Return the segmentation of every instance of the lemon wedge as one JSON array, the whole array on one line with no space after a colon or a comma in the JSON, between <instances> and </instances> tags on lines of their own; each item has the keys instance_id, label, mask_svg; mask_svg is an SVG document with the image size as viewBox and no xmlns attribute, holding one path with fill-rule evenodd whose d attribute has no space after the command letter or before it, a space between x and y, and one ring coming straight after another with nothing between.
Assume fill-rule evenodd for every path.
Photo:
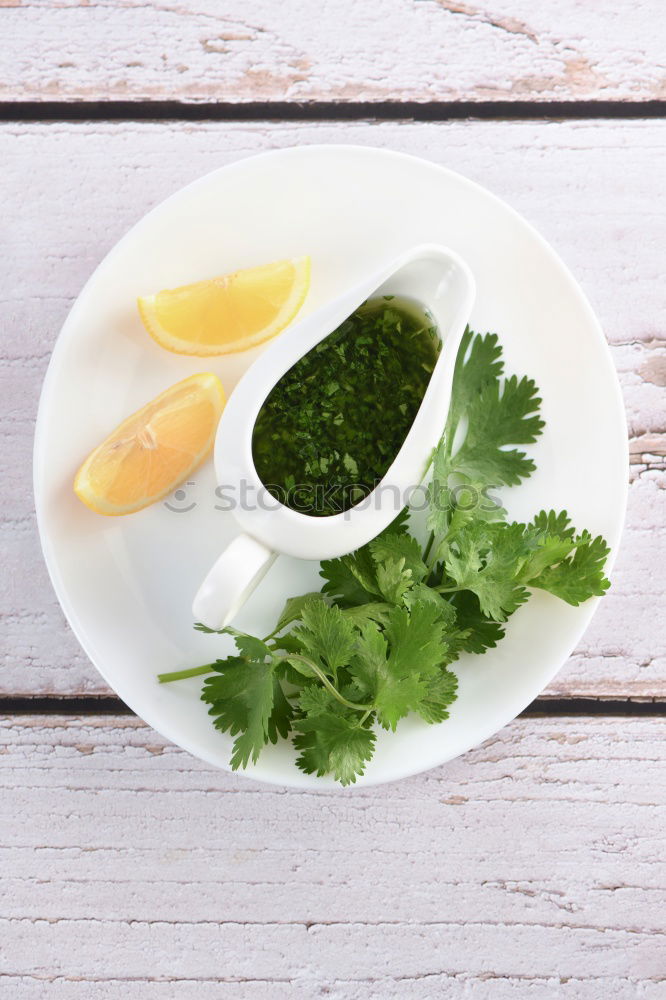
<instances>
[{"instance_id":1,"label":"lemon wedge","mask_svg":"<svg viewBox=\"0 0 666 1000\"><path fill-rule=\"evenodd\" d=\"M226 402L220 379L212 373L203 373L191 376L172 386L120 424L87 458L78 471L74 483L74 491L81 501L94 511L106 515L125 515L139 510L164 497L190 476L211 450L220 416Z\"/></svg>"},{"instance_id":2,"label":"lemon wedge","mask_svg":"<svg viewBox=\"0 0 666 1000\"><path fill-rule=\"evenodd\" d=\"M303 304L310 285L310 257L304 257L282 260L139 298L138 307L143 322L150 335L163 347L176 353L205 356L233 353L251 348L275 336L291 322Z\"/></svg>"}]
</instances>

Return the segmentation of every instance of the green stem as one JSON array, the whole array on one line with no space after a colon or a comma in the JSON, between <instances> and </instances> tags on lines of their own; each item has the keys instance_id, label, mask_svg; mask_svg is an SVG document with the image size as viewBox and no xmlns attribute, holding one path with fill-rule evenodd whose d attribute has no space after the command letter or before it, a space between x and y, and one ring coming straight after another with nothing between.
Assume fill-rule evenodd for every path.
<instances>
[{"instance_id":1,"label":"green stem","mask_svg":"<svg viewBox=\"0 0 666 1000\"><path fill-rule=\"evenodd\" d=\"M287 654L280 654L274 653L275 659L286 660L297 660L305 664L318 678L331 695L335 697L341 704L355 711L360 711L366 713L362 721L373 711L373 706L353 702L342 696L322 670L315 663L305 656L293 653ZM214 672L213 664L207 664L202 666L166 673L158 674L158 683L167 683Z\"/></svg>"},{"instance_id":2,"label":"green stem","mask_svg":"<svg viewBox=\"0 0 666 1000\"><path fill-rule=\"evenodd\" d=\"M423 553L423 560L426 564L435 538L434 531L431 531Z\"/></svg>"},{"instance_id":3,"label":"green stem","mask_svg":"<svg viewBox=\"0 0 666 1000\"><path fill-rule=\"evenodd\" d=\"M438 539L438 543L435 547L435 554L432 560L426 563L430 571L433 570L438 560L442 561L440 555L441 550L443 545L447 543L451 535L451 528L447 532Z\"/></svg>"},{"instance_id":4,"label":"green stem","mask_svg":"<svg viewBox=\"0 0 666 1000\"><path fill-rule=\"evenodd\" d=\"M305 664L315 674L332 696L333 696L344 706L356 711L363 711L372 712L373 706L362 704L352 702L342 696L331 682L323 671L312 661L308 658L300 654L290 653L288 654L274 654L276 658L284 660L296 660Z\"/></svg>"},{"instance_id":5,"label":"green stem","mask_svg":"<svg viewBox=\"0 0 666 1000\"><path fill-rule=\"evenodd\" d=\"M214 668L212 664L208 664L197 667L177 671L159 674L157 675L159 683L167 683L213 672Z\"/></svg>"},{"instance_id":6,"label":"green stem","mask_svg":"<svg viewBox=\"0 0 666 1000\"><path fill-rule=\"evenodd\" d=\"M439 593L452 593L457 592L461 589L457 586L449 587L438 586L431 588Z\"/></svg>"},{"instance_id":7,"label":"green stem","mask_svg":"<svg viewBox=\"0 0 666 1000\"><path fill-rule=\"evenodd\" d=\"M444 538L435 548L435 555L430 559L426 560L426 564L429 571L432 572L437 564L438 558L438 554L440 550L441 545L444 540Z\"/></svg>"}]
</instances>

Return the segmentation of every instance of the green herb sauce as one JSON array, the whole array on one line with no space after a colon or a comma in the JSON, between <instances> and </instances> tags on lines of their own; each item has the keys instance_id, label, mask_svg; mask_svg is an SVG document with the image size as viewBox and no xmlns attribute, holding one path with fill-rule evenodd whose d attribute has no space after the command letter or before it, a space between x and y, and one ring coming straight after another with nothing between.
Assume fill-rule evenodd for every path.
<instances>
[{"instance_id":1,"label":"green herb sauce","mask_svg":"<svg viewBox=\"0 0 666 1000\"><path fill-rule=\"evenodd\" d=\"M274 497L292 509L314 516L329 516L348 509L365 497L381 481L404 441L422 401L441 346L432 318L412 301L388 296L367 301L332 333L298 361L277 383L258 414L253 433L253 456L258 475Z\"/></svg>"}]
</instances>

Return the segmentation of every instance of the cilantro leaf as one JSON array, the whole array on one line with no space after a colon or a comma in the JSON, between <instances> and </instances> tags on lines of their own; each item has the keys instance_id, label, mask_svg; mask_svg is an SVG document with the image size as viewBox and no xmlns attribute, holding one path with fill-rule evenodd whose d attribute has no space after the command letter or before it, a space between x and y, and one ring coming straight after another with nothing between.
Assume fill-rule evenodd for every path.
<instances>
[{"instance_id":1,"label":"cilantro leaf","mask_svg":"<svg viewBox=\"0 0 666 1000\"><path fill-rule=\"evenodd\" d=\"M532 520L531 525L535 531L541 534L549 536L555 536L563 540L574 537L575 531L571 523L568 513L564 511L557 512L553 510L548 511L542 510Z\"/></svg>"},{"instance_id":2,"label":"cilantro leaf","mask_svg":"<svg viewBox=\"0 0 666 1000\"><path fill-rule=\"evenodd\" d=\"M455 611L458 630L455 639L456 650L478 655L485 653L487 649L495 648L504 635L504 628L502 624L489 618L482 613L478 598L475 594L468 590L464 590L453 595L451 601Z\"/></svg>"},{"instance_id":3,"label":"cilantro leaf","mask_svg":"<svg viewBox=\"0 0 666 1000\"><path fill-rule=\"evenodd\" d=\"M592 596L603 596L610 584L604 573L604 566L610 550L601 535L594 538L586 531L576 538L576 547L572 554L555 565L547 567L536 577L528 581L530 586L548 591L573 606L577 606Z\"/></svg>"},{"instance_id":4,"label":"cilantro leaf","mask_svg":"<svg viewBox=\"0 0 666 1000\"><path fill-rule=\"evenodd\" d=\"M376 570L377 582L380 592L387 602L398 605L402 604L407 593L412 588L412 571L405 567L405 558L399 560L391 559L379 563Z\"/></svg>"},{"instance_id":5,"label":"cilantro leaf","mask_svg":"<svg viewBox=\"0 0 666 1000\"><path fill-rule=\"evenodd\" d=\"M416 712L428 723L433 724L442 722L449 717L448 707L457 699L458 679L454 673L445 668L434 677L429 680L426 693L416 706Z\"/></svg>"},{"instance_id":6,"label":"cilantro leaf","mask_svg":"<svg viewBox=\"0 0 666 1000\"><path fill-rule=\"evenodd\" d=\"M268 659L270 662L272 655L270 649L264 641L250 634L237 630L230 626L226 626L224 632L233 636L236 645L242 657L249 661L255 661L259 663L263 663Z\"/></svg>"},{"instance_id":7,"label":"cilantro leaf","mask_svg":"<svg viewBox=\"0 0 666 1000\"><path fill-rule=\"evenodd\" d=\"M377 580L377 566L373 552L378 552L388 554L390 550L396 557L404 556L414 563L417 557L413 539L407 533L408 509L403 509L385 529L370 543L341 558L321 561L319 574L326 580L321 591L332 598L342 609L375 601L384 596ZM384 557L380 554L379 561Z\"/></svg>"},{"instance_id":8,"label":"cilantro leaf","mask_svg":"<svg viewBox=\"0 0 666 1000\"><path fill-rule=\"evenodd\" d=\"M470 401L480 393L485 385L498 379L503 373L502 351L496 334L477 335L468 326L463 335L457 357L455 366L447 428L449 431L457 427Z\"/></svg>"},{"instance_id":9,"label":"cilantro leaf","mask_svg":"<svg viewBox=\"0 0 666 1000\"><path fill-rule=\"evenodd\" d=\"M368 602L370 603L342 609L342 614L351 624L360 627L368 621L374 621L382 624L386 624L392 606L387 602Z\"/></svg>"},{"instance_id":10,"label":"cilantro leaf","mask_svg":"<svg viewBox=\"0 0 666 1000\"><path fill-rule=\"evenodd\" d=\"M428 518L428 526L439 536L444 536L438 545L437 554L445 542L473 521L492 521L503 520L506 516L506 511L502 506L498 498L489 491L492 488L458 473L453 476L446 450L442 449L436 453L433 480L430 486L430 504ZM453 485L445 485L455 478Z\"/></svg>"},{"instance_id":11,"label":"cilantro leaf","mask_svg":"<svg viewBox=\"0 0 666 1000\"><path fill-rule=\"evenodd\" d=\"M574 537L563 537L537 530L531 525L526 528L525 544L526 550L521 567L517 575L520 582L529 584L540 576L545 569L558 563L570 554L575 548L577 543Z\"/></svg>"},{"instance_id":12,"label":"cilantro leaf","mask_svg":"<svg viewBox=\"0 0 666 1000\"><path fill-rule=\"evenodd\" d=\"M428 680L438 672L447 652L443 634L444 627L439 617L439 609L434 603L416 603L411 612L398 607L392 609L384 632L375 623L367 623L361 630L356 654L348 670L362 693L370 698L377 714L377 719L384 728L395 730L398 721L412 710L416 710L428 693Z\"/></svg>"},{"instance_id":13,"label":"cilantro leaf","mask_svg":"<svg viewBox=\"0 0 666 1000\"><path fill-rule=\"evenodd\" d=\"M444 649L444 627L437 605L429 602L420 602L415 604L410 613L406 609L396 608L392 613L385 632L391 648L392 670L405 674L415 670L422 675L432 675L442 661Z\"/></svg>"},{"instance_id":14,"label":"cilantro leaf","mask_svg":"<svg viewBox=\"0 0 666 1000\"><path fill-rule=\"evenodd\" d=\"M378 720L384 728L395 730L398 721L416 707L426 694L426 688L415 663L411 671L402 669L400 662L391 658L386 637L374 623L368 623L362 628L357 654L350 667L350 672L361 692L370 698L375 708ZM399 609L394 609L394 613L404 613Z\"/></svg>"},{"instance_id":15,"label":"cilantro leaf","mask_svg":"<svg viewBox=\"0 0 666 1000\"><path fill-rule=\"evenodd\" d=\"M279 735L285 738L289 733L293 711L281 688L272 660L250 659L245 656L231 656L214 664L215 675L205 679L201 696L203 701L208 704L215 728L237 737L234 743L231 761L232 768L246 767L250 760L254 763L267 742L275 743ZM255 643L242 642L246 649ZM270 656L270 651L265 647L266 655Z\"/></svg>"},{"instance_id":16,"label":"cilantro leaf","mask_svg":"<svg viewBox=\"0 0 666 1000\"><path fill-rule=\"evenodd\" d=\"M535 463L518 449L505 450L505 445L533 443L545 425L538 415L540 401L536 384L526 376L519 380L515 375L506 379L502 388L498 380L486 384L476 398L470 399L467 412L468 428L463 442L452 458L453 469L475 480L494 485L515 485L534 471Z\"/></svg>"},{"instance_id":17,"label":"cilantro leaf","mask_svg":"<svg viewBox=\"0 0 666 1000\"><path fill-rule=\"evenodd\" d=\"M502 383L503 364L496 334L474 335L468 328L463 338L456 363L450 408L445 430L434 455L432 482L429 489L430 505L428 524L437 536L447 539L475 520L495 521L504 517L506 512L488 490L503 485L515 485L534 471L534 463L524 452L508 446L535 442L544 425L539 416L540 401L535 383L529 378L512 375Z\"/></svg>"},{"instance_id":18,"label":"cilantro leaf","mask_svg":"<svg viewBox=\"0 0 666 1000\"><path fill-rule=\"evenodd\" d=\"M320 567L320 575L324 578L325 582L322 588L323 593L333 598L340 607L347 607L369 602L381 595L377 585L375 565L368 547L363 547L350 555L330 560L322 560Z\"/></svg>"},{"instance_id":19,"label":"cilantro leaf","mask_svg":"<svg viewBox=\"0 0 666 1000\"><path fill-rule=\"evenodd\" d=\"M441 594L424 583L419 583L413 587L405 596L405 604L411 611L416 603L430 603L434 605L437 611L437 616L440 621L448 630L455 625L456 619L456 612L454 607L450 601L445 599Z\"/></svg>"},{"instance_id":20,"label":"cilantro leaf","mask_svg":"<svg viewBox=\"0 0 666 1000\"><path fill-rule=\"evenodd\" d=\"M334 675L339 667L343 667L347 665L354 649L356 641L355 631L352 622L345 618L340 608L326 604L321 600L312 599L304 604L301 615L302 624L293 630L293 635L307 653L318 663L323 662L326 670Z\"/></svg>"},{"instance_id":21,"label":"cilantro leaf","mask_svg":"<svg viewBox=\"0 0 666 1000\"><path fill-rule=\"evenodd\" d=\"M449 550L444 562L446 573L459 590L468 590L477 596L482 613L497 621L503 621L527 599L527 591L516 579L517 570L521 566L524 552L524 526L519 524L508 524L490 525L482 523L473 523L457 535Z\"/></svg>"},{"instance_id":22,"label":"cilantro leaf","mask_svg":"<svg viewBox=\"0 0 666 1000\"><path fill-rule=\"evenodd\" d=\"M391 560L395 562L403 561L403 568L409 572L414 583L422 582L428 572L427 567L422 558L421 547L417 539L410 535L396 532L382 534L369 543L369 547L374 560L378 564Z\"/></svg>"},{"instance_id":23,"label":"cilantro leaf","mask_svg":"<svg viewBox=\"0 0 666 1000\"><path fill-rule=\"evenodd\" d=\"M300 698L300 709L303 714L294 722L294 745L300 752L296 762L298 767L306 773L320 776L329 773L344 786L355 783L357 776L364 774L366 763L372 758L376 737L370 726L371 718L362 723L358 714L344 707L326 691L313 685L304 689Z\"/></svg>"},{"instance_id":24,"label":"cilantro leaf","mask_svg":"<svg viewBox=\"0 0 666 1000\"><path fill-rule=\"evenodd\" d=\"M276 634L294 622L300 620L305 606L312 600L324 601L324 596L319 592L310 592L308 593L288 598L280 615L278 621L272 634Z\"/></svg>"}]
</instances>

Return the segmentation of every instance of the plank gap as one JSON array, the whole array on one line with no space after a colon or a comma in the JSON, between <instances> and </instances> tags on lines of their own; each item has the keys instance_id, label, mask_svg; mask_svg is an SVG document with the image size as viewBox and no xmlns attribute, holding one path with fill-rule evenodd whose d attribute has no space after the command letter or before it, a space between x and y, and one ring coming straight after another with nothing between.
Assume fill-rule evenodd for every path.
<instances>
[{"instance_id":1,"label":"plank gap","mask_svg":"<svg viewBox=\"0 0 666 1000\"><path fill-rule=\"evenodd\" d=\"M641 717L666 717L666 700L654 700L586 698L555 698L541 697L534 700L519 716L523 718L568 716L573 717L610 716ZM117 697L101 696L42 696L38 697L20 696L14 697L10 696L0 697L0 716L8 717L24 715L69 716L135 716L134 712Z\"/></svg>"},{"instance_id":2,"label":"plank gap","mask_svg":"<svg viewBox=\"0 0 666 1000\"><path fill-rule=\"evenodd\" d=\"M631 716L666 717L666 700L613 699L591 698L555 698L541 697L534 700L519 716L528 718L566 716L586 717L593 716Z\"/></svg>"},{"instance_id":3,"label":"plank gap","mask_svg":"<svg viewBox=\"0 0 666 1000\"><path fill-rule=\"evenodd\" d=\"M117 697L100 695L101 696L41 696L37 697L23 696L14 697L10 696L0 697L0 716L8 717L22 715L43 715L54 716L59 715L86 716L135 716L134 712Z\"/></svg>"},{"instance_id":4,"label":"plank gap","mask_svg":"<svg viewBox=\"0 0 666 1000\"><path fill-rule=\"evenodd\" d=\"M220 102L144 101L75 101L18 101L0 102L0 121L29 122L42 122L180 120L187 121L300 121L401 120L437 122L468 119L487 120L540 120L547 118L574 120L593 118L612 119L666 118L666 100L624 101L451 101L279 102L275 101L230 103Z\"/></svg>"}]
</instances>

